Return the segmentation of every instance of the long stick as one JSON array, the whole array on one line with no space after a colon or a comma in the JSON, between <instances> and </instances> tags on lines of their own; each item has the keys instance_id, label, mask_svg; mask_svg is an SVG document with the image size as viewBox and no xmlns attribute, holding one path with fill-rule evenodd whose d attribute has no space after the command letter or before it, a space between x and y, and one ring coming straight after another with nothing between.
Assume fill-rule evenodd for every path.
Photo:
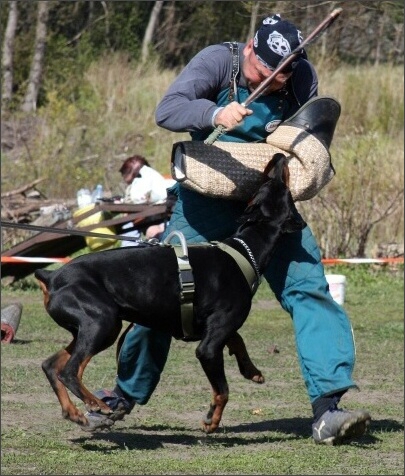
<instances>
[{"instance_id":1,"label":"long stick","mask_svg":"<svg viewBox=\"0 0 405 476\"><path fill-rule=\"evenodd\" d=\"M288 65L293 62L305 46L306 46L311 42L321 33L334 22L337 17L341 14L343 8L337 8L330 13L308 36L307 38L302 41L298 47L282 59L272 74L261 83L248 97L245 102L240 105L246 107L257 98L260 97L277 75ZM204 142L205 144L212 145L218 138L218 137L226 132L226 128L221 125L214 130Z\"/></svg>"},{"instance_id":2,"label":"long stick","mask_svg":"<svg viewBox=\"0 0 405 476\"><path fill-rule=\"evenodd\" d=\"M31 231L39 231L37 232L56 234L74 235L86 237L92 237L112 239L131 241L140 241L139 238L123 235L108 234L75 229L53 228L35 225L26 224L22 224L11 222L1 221L1 226L4 227L23 229Z\"/></svg>"}]
</instances>

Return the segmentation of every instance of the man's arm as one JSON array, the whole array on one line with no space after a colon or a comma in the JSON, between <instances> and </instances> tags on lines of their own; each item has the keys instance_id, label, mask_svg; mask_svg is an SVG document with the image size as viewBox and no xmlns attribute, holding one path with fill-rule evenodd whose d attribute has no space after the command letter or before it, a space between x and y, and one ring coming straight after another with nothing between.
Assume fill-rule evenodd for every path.
<instances>
[{"instance_id":1,"label":"man's arm","mask_svg":"<svg viewBox=\"0 0 405 476\"><path fill-rule=\"evenodd\" d=\"M177 132L189 132L208 129L213 129L212 120L216 108L216 97L220 90L228 86L231 77L232 69L231 53L226 45L212 45L199 52L187 65L171 85L156 109L155 118L157 124L166 129Z\"/></svg>"}]
</instances>

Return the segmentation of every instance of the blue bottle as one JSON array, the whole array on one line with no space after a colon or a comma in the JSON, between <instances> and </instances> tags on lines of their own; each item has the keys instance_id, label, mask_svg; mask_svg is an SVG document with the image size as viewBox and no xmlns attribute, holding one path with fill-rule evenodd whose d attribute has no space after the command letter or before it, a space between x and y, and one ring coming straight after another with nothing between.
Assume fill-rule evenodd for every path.
<instances>
[{"instance_id":1,"label":"blue bottle","mask_svg":"<svg viewBox=\"0 0 405 476\"><path fill-rule=\"evenodd\" d=\"M100 184L98 184L93 191L92 196L92 203L97 203L95 202L103 198L103 186Z\"/></svg>"}]
</instances>

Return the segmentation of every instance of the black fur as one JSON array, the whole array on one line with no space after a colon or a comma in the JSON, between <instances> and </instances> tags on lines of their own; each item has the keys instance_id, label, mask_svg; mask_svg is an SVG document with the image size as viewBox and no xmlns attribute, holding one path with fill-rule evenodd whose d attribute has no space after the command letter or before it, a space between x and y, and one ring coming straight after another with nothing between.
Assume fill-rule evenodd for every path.
<instances>
[{"instance_id":1,"label":"black fur","mask_svg":"<svg viewBox=\"0 0 405 476\"><path fill-rule=\"evenodd\" d=\"M56 271L37 270L35 274L43 290L46 310L56 323L73 334L73 340L69 346L43 362L42 367L61 404L63 416L82 425L88 425L87 419L70 400L66 388L83 401L89 410L111 413L109 407L89 392L81 382L85 367L93 356L112 345L119 335L124 320L167 332L178 338L183 337L180 315L180 288L176 255L169 246L119 248L78 257ZM245 278L233 258L218 247L189 246L189 259L193 272L195 284L194 309L195 328L201 337L196 354L212 386L213 396L209 411L201 426L206 433L213 432L218 426L228 399L228 387L224 370L223 352L225 345L235 354L242 374L258 382L264 381L260 372L251 363L242 339L237 332L248 316L251 306L252 294ZM248 245L261 273L266 269L273 249L281 234L302 229L306 225L298 215L288 188L288 168L283 154L277 154L270 163L267 179L241 217L241 224L235 235L225 240L228 245L234 247L251 260L244 246L233 238L240 238Z\"/></svg>"}]
</instances>

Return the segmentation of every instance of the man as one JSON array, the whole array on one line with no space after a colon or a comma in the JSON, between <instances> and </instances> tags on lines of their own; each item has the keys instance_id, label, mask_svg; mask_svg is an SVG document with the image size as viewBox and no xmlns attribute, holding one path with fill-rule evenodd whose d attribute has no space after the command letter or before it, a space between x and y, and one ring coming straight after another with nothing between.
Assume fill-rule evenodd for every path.
<instances>
[{"instance_id":1,"label":"man","mask_svg":"<svg viewBox=\"0 0 405 476\"><path fill-rule=\"evenodd\" d=\"M277 75L263 95L250 104L248 109L241 105L249 95L265 79L270 76L282 58L299 46L301 39L300 33L294 25L276 15L265 18L253 39L244 44L238 44L239 72L228 44L212 45L199 52L184 69L169 88L156 111L156 124L172 131L189 131L193 140L203 140L220 124L228 130L219 140L239 142L262 142L282 122L298 111L302 105L317 95L317 76L304 51L292 65ZM355 357L352 329L345 311L331 297L325 277L319 249L310 229L306 226L304 230L286 235L278 243L269 267L264 276L282 306L292 316L300 366L314 414L313 437L316 443L335 444L363 434L372 419L367 411L351 412L339 409L337 405L345 392L356 385L351 378ZM146 404L156 386L167 358L171 337L136 325L127 333L119 355L117 384L113 392L102 391L98 393L115 411L109 418L94 412L88 414L90 427L95 429L110 425L131 411L135 403ZM233 233L237 227L236 221L246 206L245 202L207 197L177 184L172 188L178 197L166 234L176 229L183 232L188 242L221 240Z\"/></svg>"}]
</instances>

